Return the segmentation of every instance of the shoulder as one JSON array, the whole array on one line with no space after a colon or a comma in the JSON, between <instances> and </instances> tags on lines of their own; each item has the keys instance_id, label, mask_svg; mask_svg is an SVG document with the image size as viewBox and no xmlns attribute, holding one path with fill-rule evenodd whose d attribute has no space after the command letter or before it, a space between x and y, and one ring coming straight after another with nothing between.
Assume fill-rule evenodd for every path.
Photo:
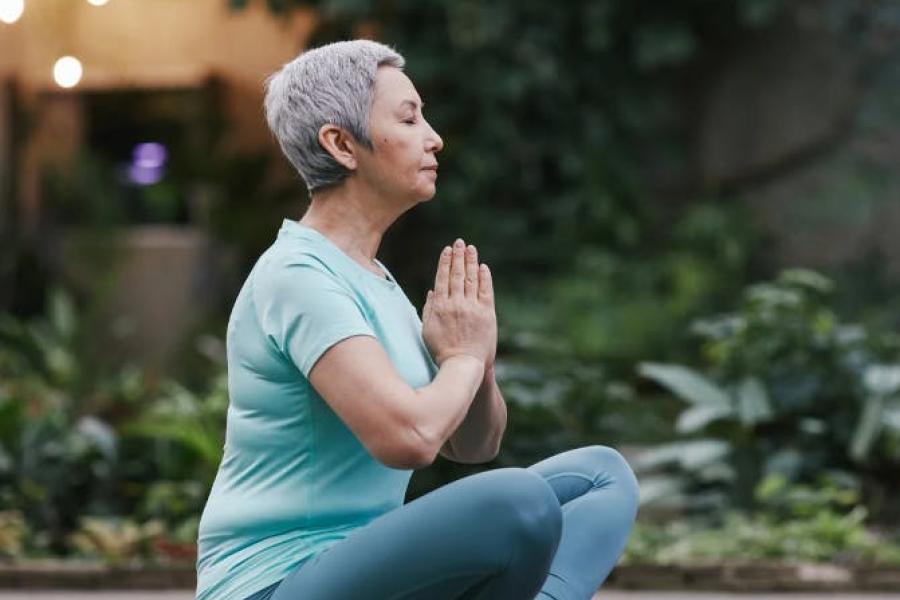
<instances>
[{"instance_id":1,"label":"shoulder","mask_svg":"<svg viewBox=\"0 0 900 600\"><path fill-rule=\"evenodd\" d=\"M287 249L276 249L260 263L251 285L252 300L258 317L265 330L270 326L281 328L280 324L289 323L305 317L314 321L339 321L343 319L358 319L360 315L368 315L364 291L357 286L349 275L341 272L327 256L301 248L292 247Z\"/></svg>"},{"instance_id":2,"label":"shoulder","mask_svg":"<svg viewBox=\"0 0 900 600\"><path fill-rule=\"evenodd\" d=\"M349 291L349 283L327 258L313 249L298 247L281 248L274 246L267 251L254 271L253 284L254 294L257 298L281 292L296 292L301 290L338 289Z\"/></svg>"}]
</instances>

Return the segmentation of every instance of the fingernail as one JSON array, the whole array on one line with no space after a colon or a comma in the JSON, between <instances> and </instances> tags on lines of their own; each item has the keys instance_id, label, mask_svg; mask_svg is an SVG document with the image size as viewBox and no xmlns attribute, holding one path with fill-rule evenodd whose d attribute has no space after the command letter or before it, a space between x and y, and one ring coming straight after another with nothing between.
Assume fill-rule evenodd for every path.
<instances>
[{"instance_id":1,"label":"fingernail","mask_svg":"<svg viewBox=\"0 0 900 600\"><path fill-rule=\"evenodd\" d=\"M455 240L455 245L458 247L462 247L464 243L463 244L463 240L461 238L457 238L456 242Z\"/></svg>"},{"instance_id":2,"label":"fingernail","mask_svg":"<svg viewBox=\"0 0 900 600\"><path fill-rule=\"evenodd\" d=\"M474 253L475 251L475 247L474 245L470 245L467 247L467 251L470 253Z\"/></svg>"},{"instance_id":3,"label":"fingernail","mask_svg":"<svg viewBox=\"0 0 900 600\"><path fill-rule=\"evenodd\" d=\"M448 254L451 250L450 246L445 246L442 251L442 254Z\"/></svg>"}]
</instances>

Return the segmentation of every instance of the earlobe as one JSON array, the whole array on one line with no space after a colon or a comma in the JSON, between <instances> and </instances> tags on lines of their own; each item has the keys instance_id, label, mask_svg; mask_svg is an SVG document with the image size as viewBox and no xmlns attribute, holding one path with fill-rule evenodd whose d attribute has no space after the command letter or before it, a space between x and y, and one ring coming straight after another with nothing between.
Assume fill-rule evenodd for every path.
<instances>
[{"instance_id":1,"label":"earlobe","mask_svg":"<svg viewBox=\"0 0 900 600\"><path fill-rule=\"evenodd\" d=\"M342 129L332 124L325 124L319 129L318 136L319 144L341 165L350 170L356 169L356 162L354 154L355 150L353 143L348 134Z\"/></svg>"}]
</instances>

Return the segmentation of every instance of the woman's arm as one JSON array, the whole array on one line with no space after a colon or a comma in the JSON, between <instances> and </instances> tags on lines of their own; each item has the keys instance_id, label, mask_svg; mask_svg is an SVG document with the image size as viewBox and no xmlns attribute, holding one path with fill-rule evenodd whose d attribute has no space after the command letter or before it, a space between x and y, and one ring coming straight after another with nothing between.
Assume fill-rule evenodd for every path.
<instances>
[{"instance_id":1,"label":"woman's arm","mask_svg":"<svg viewBox=\"0 0 900 600\"><path fill-rule=\"evenodd\" d=\"M476 358L463 354L452 356L444 360L436 377L426 386L415 389L400 377L380 343L372 336L360 335L345 339L327 350L312 368L308 380L327 403L375 458L389 467L401 469L417 469L431 464L446 441L464 419L484 376L484 362Z\"/></svg>"},{"instance_id":2,"label":"woman's arm","mask_svg":"<svg viewBox=\"0 0 900 600\"><path fill-rule=\"evenodd\" d=\"M486 364L492 364L493 354L469 339L488 333L487 341L495 346L490 330L494 327L492 303L488 297L473 315L474 297L463 300L457 289L456 306L450 298L434 311L447 320L451 340L461 339L449 352L444 345L441 350L449 355L439 361L440 369L430 384L414 390L400 377L385 351L372 335L358 335L342 340L323 353L319 360L310 367L309 381L340 418L344 421L370 453L385 465L395 468L414 469L430 465L445 447L451 435L456 435L462 451L453 459L461 462L476 461L498 445L502 429L495 427L496 422L505 424L505 408L490 367L490 376L485 378ZM479 390L482 390L479 410L470 410ZM487 325L468 322L477 317L488 321ZM495 418L495 407L502 411L502 419ZM445 264L443 277L446 281L449 264ZM426 327L437 324L426 319ZM457 281L453 287L458 288L461 282Z\"/></svg>"},{"instance_id":3,"label":"woman's arm","mask_svg":"<svg viewBox=\"0 0 900 600\"><path fill-rule=\"evenodd\" d=\"M496 380L493 366L486 369L479 388L464 420L448 440L441 452L444 457L457 462L469 464L477 464L491 461L498 455L507 422L507 410L505 402Z\"/></svg>"}]
</instances>

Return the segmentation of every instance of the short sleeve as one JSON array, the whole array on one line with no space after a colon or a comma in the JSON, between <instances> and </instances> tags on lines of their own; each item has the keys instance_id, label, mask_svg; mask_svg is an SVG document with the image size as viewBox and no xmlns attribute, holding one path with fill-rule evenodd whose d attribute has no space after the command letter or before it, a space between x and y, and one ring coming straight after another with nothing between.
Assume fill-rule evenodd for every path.
<instances>
[{"instance_id":1,"label":"short sleeve","mask_svg":"<svg viewBox=\"0 0 900 600\"><path fill-rule=\"evenodd\" d=\"M277 347L307 377L318 359L332 346L343 339L357 335L376 336L349 289L333 275L317 267L306 264L288 264L267 273L254 287L254 299L263 332Z\"/></svg>"}]
</instances>

